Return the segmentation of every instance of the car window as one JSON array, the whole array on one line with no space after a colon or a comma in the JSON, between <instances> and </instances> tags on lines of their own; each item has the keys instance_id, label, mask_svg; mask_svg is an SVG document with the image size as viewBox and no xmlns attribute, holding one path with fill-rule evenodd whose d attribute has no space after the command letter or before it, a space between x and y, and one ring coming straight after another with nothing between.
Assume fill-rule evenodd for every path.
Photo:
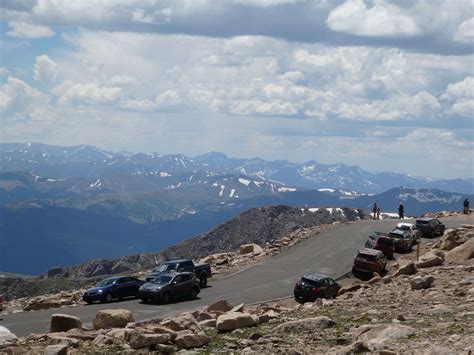
<instances>
[{"instance_id":1,"label":"car window","mask_svg":"<svg viewBox=\"0 0 474 355\"><path fill-rule=\"evenodd\" d=\"M169 283L171 281L172 277L167 275L160 275L162 276L158 276L151 281L152 283L163 284Z\"/></svg>"},{"instance_id":2,"label":"car window","mask_svg":"<svg viewBox=\"0 0 474 355\"><path fill-rule=\"evenodd\" d=\"M318 282L315 282L315 281L304 278L302 278L302 283L306 285L315 286L313 287L318 286Z\"/></svg>"},{"instance_id":3,"label":"car window","mask_svg":"<svg viewBox=\"0 0 474 355\"><path fill-rule=\"evenodd\" d=\"M331 279L328 279L329 286L330 285L332 285L330 286L335 285L335 281Z\"/></svg>"},{"instance_id":4,"label":"car window","mask_svg":"<svg viewBox=\"0 0 474 355\"><path fill-rule=\"evenodd\" d=\"M173 281L174 282L179 283L183 282L183 279L182 275L179 275L175 277Z\"/></svg>"}]
</instances>

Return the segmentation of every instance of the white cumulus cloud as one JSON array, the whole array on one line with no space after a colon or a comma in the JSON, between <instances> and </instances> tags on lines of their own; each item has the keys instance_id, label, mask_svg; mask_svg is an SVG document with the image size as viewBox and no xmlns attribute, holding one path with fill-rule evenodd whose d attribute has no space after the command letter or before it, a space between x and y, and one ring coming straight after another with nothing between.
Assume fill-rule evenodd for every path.
<instances>
[{"instance_id":1,"label":"white cumulus cloud","mask_svg":"<svg viewBox=\"0 0 474 355\"><path fill-rule=\"evenodd\" d=\"M110 104L118 101L121 97L122 93L122 89L118 87L101 86L96 83L76 83L68 80L55 87L51 92L57 96L60 103L70 103L94 105L95 104Z\"/></svg>"},{"instance_id":2,"label":"white cumulus cloud","mask_svg":"<svg viewBox=\"0 0 474 355\"><path fill-rule=\"evenodd\" d=\"M47 82L45 83L50 83L55 81L58 73L57 68L57 64L46 55L36 56L36 60L33 71L34 71L34 79L40 81Z\"/></svg>"},{"instance_id":3,"label":"white cumulus cloud","mask_svg":"<svg viewBox=\"0 0 474 355\"><path fill-rule=\"evenodd\" d=\"M459 25L459 27L454 36L454 39L457 41L465 42L469 43L474 42L474 17L471 17L471 18L463 22Z\"/></svg>"},{"instance_id":4,"label":"white cumulus cloud","mask_svg":"<svg viewBox=\"0 0 474 355\"><path fill-rule=\"evenodd\" d=\"M51 37L55 35L55 32L48 27L47 26L37 25L25 22L17 21L9 21L8 24L11 30L6 33L8 35L13 37L24 38L38 38Z\"/></svg>"},{"instance_id":5,"label":"white cumulus cloud","mask_svg":"<svg viewBox=\"0 0 474 355\"><path fill-rule=\"evenodd\" d=\"M347 0L346 2L338 6L331 11L326 22L329 28L335 31L345 32L365 36L398 36L396 35L409 36L420 34L420 29L412 18L406 14L404 14L400 8L378 0L372 7L368 7L364 0Z\"/></svg>"}]
</instances>

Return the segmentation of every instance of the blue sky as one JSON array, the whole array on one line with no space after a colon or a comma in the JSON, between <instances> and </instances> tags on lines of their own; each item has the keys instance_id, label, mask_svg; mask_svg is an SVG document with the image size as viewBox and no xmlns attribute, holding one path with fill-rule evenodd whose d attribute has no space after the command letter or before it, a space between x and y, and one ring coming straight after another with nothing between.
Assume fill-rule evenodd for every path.
<instances>
[{"instance_id":1,"label":"blue sky","mask_svg":"<svg viewBox=\"0 0 474 355\"><path fill-rule=\"evenodd\" d=\"M0 49L0 141L5 142L36 141L59 145L92 144L107 149L168 153L177 152L194 155L213 150L237 157L260 157L268 159L312 160L328 163L340 161L374 171L390 170L414 175L451 178L474 176L474 46L474 3L470 1L397 1L371 0L332 1L250 0L221 1L41 0L6 0L1 3Z\"/></svg>"}]
</instances>

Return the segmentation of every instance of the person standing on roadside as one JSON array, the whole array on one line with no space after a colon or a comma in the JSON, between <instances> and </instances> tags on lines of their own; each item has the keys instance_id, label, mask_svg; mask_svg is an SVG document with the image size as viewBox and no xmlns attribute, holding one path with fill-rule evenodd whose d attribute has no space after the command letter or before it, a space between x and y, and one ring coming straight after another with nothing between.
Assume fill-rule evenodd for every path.
<instances>
[{"instance_id":1,"label":"person standing on roadside","mask_svg":"<svg viewBox=\"0 0 474 355\"><path fill-rule=\"evenodd\" d=\"M377 210L378 208L376 203L375 202L372 210L373 214L373 215L374 220L378 218L376 218Z\"/></svg>"},{"instance_id":2,"label":"person standing on roadside","mask_svg":"<svg viewBox=\"0 0 474 355\"><path fill-rule=\"evenodd\" d=\"M463 212L464 214L468 214L470 213L469 200L466 198L463 203Z\"/></svg>"},{"instance_id":3,"label":"person standing on roadside","mask_svg":"<svg viewBox=\"0 0 474 355\"><path fill-rule=\"evenodd\" d=\"M380 220L380 214L381 212L380 207L377 207L377 212L376 210L377 216L377 220Z\"/></svg>"},{"instance_id":4,"label":"person standing on roadside","mask_svg":"<svg viewBox=\"0 0 474 355\"><path fill-rule=\"evenodd\" d=\"M402 203L401 202L398 209L399 215L399 219L404 219L404 207Z\"/></svg>"}]
</instances>

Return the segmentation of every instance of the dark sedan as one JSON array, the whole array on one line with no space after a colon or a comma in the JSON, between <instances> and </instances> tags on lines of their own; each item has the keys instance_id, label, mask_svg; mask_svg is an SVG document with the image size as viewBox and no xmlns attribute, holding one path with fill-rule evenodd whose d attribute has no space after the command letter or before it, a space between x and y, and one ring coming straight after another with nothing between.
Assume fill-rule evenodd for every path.
<instances>
[{"instance_id":1,"label":"dark sedan","mask_svg":"<svg viewBox=\"0 0 474 355\"><path fill-rule=\"evenodd\" d=\"M122 299L128 297L138 297L138 289L146 282L133 277L119 276L109 278L102 281L97 284L96 287L86 290L83 295L83 300L89 304L93 303L95 301L106 302L110 302L114 299Z\"/></svg>"},{"instance_id":2,"label":"dark sedan","mask_svg":"<svg viewBox=\"0 0 474 355\"><path fill-rule=\"evenodd\" d=\"M318 298L335 298L340 288L339 284L331 278L321 274L315 273L311 273L303 276L300 281L297 282L295 286L294 291L295 300L302 302L314 302Z\"/></svg>"},{"instance_id":3,"label":"dark sedan","mask_svg":"<svg viewBox=\"0 0 474 355\"><path fill-rule=\"evenodd\" d=\"M143 302L151 301L166 304L175 299L182 299L184 298L195 299L200 292L200 286L199 281L193 273L189 272L183 272L181 273L164 273L157 276L151 281L141 286L139 290L139 296Z\"/></svg>"}]
</instances>

